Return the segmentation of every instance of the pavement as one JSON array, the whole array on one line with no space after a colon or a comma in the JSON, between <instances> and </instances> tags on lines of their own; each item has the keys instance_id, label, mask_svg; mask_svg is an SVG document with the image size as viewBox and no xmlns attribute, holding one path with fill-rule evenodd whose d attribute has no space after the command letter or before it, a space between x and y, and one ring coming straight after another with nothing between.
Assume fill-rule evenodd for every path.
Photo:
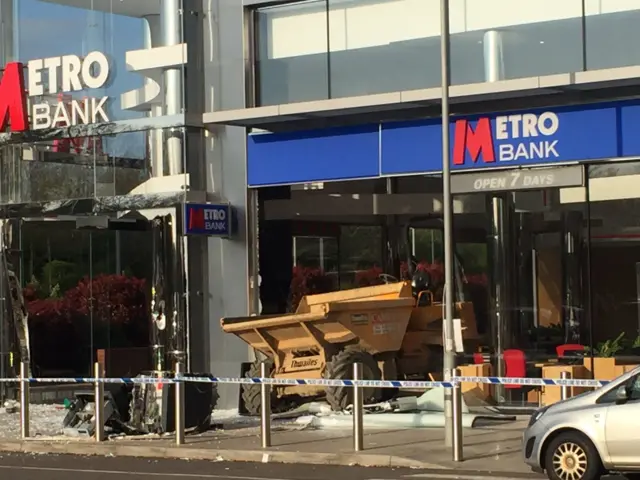
<instances>
[{"instance_id":1,"label":"pavement","mask_svg":"<svg viewBox=\"0 0 640 480\"><path fill-rule=\"evenodd\" d=\"M396 430L372 430L365 432L364 451L354 453L351 430L321 430L309 429L291 422L273 422L272 427L272 447L265 450L261 449L260 429L256 424L230 425L224 429L186 436L186 445L176 446L172 436L156 437L122 437L97 444L89 439L38 437L26 440L0 440L0 452L40 454L44 453L157 459L161 458L188 459L198 461L214 461L257 462L263 464L293 464L407 468L423 470L444 475L498 476L502 478L542 478L527 469L521 459L521 435L527 420L489 425L464 431L464 462L454 463L451 459L451 450L444 446L443 430L423 428Z\"/></svg>"}]
</instances>

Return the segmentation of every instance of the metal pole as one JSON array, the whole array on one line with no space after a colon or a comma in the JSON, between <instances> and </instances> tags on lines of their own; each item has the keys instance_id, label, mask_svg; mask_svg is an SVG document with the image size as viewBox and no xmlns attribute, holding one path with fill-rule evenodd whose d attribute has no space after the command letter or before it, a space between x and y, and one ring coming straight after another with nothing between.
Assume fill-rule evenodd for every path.
<instances>
[{"instance_id":1,"label":"metal pole","mask_svg":"<svg viewBox=\"0 0 640 480\"><path fill-rule=\"evenodd\" d=\"M28 375L29 367L27 362L21 362L20 367L20 381L21 379L20 387L20 414L21 436L24 440L30 436L29 428L30 424L29 413L29 405L30 401Z\"/></svg>"},{"instance_id":2,"label":"metal pole","mask_svg":"<svg viewBox=\"0 0 640 480\"><path fill-rule=\"evenodd\" d=\"M95 432L95 438L96 442L100 442L104 440L104 426L105 422L104 413L104 384L98 380L103 377L101 365L99 362L94 362L94 377L96 380L95 384L94 397L95 412L94 416Z\"/></svg>"},{"instance_id":3,"label":"metal pole","mask_svg":"<svg viewBox=\"0 0 640 480\"><path fill-rule=\"evenodd\" d=\"M261 432L262 448L265 449L271 447L271 386L263 382L261 385ZM264 379L269 377L269 370L266 362L261 362L261 378Z\"/></svg>"},{"instance_id":4,"label":"metal pole","mask_svg":"<svg viewBox=\"0 0 640 480\"><path fill-rule=\"evenodd\" d=\"M591 208L590 191L590 179L589 168L586 164L584 167L585 190L586 212L586 229L587 233L586 246L586 287L585 295L587 299L587 319L589 344L590 370L591 378L595 380L594 361L594 337L593 332L594 328L593 315L592 280L592 270L591 266L592 262L591 248L592 238Z\"/></svg>"},{"instance_id":5,"label":"metal pole","mask_svg":"<svg viewBox=\"0 0 640 480\"><path fill-rule=\"evenodd\" d=\"M364 442L363 433L363 394L361 386L353 386L353 426L354 448L355 452L364 450L363 444ZM356 381L363 379L363 371L361 363L353 363L353 379Z\"/></svg>"},{"instance_id":6,"label":"metal pole","mask_svg":"<svg viewBox=\"0 0 640 480\"><path fill-rule=\"evenodd\" d=\"M441 24L441 68L442 80L441 84L442 98L442 164L444 233L443 231L445 280L444 290L445 304L445 343L443 365L444 369L443 376L445 381L450 381L455 363L455 358L453 336L453 303L454 299L453 284L453 269L454 265L453 252L453 219L451 185L450 154L449 89L450 82L449 21L449 0L440 0ZM451 389L445 389L445 446L452 446L454 424L452 416L452 394Z\"/></svg>"},{"instance_id":7,"label":"metal pole","mask_svg":"<svg viewBox=\"0 0 640 480\"><path fill-rule=\"evenodd\" d=\"M563 384L562 386L561 384L561 400L565 400L569 398L569 386ZM565 371L561 372L561 378L562 380L566 380L571 378L571 376L569 372Z\"/></svg>"},{"instance_id":8,"label":"metal pole","mask_svg":"<svg viewBox=\"0 0 640 480\"><path fill-rule=\"evenodd\" d=\"M452 408L454 428L452 434L453 445L452 452L452 458L454 462L463 462L463 441L462 418L462 399L461 384L456 381L453 385L452 391L453 397ZM459 376L459 372L455 371L456 376Z\"/></svg>"},{"instance_id":9,"label":"metal pole","mask_svg":"<svg viewBox=\"0 0 640 480\"><path fill-rule=\"evenodd\" d=\"M181 378L175 382L175 425L176 445L185 445L185 385ZM184 371L183 362L176 362L175 367L175 377L177 380Z\"/></svg>"}]
</instances>

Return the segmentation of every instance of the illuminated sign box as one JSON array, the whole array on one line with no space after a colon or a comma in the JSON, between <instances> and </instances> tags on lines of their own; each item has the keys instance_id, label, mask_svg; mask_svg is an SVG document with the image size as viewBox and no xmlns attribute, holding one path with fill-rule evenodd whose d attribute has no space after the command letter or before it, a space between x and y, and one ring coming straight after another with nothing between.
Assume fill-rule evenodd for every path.
<instances>
[{"instance_id":1,"label":"illuminated sign box","mask_svg":"<svg viewBox=\"0 0 640 480\"><path fill-rule=\"evenodd\" d=\"M230 205L226 204L193 204L189 203L185 204L184 231L184 235L203 235L221 237L229 237L232 233L232 210Z\"/></svg>"}]
</instances>

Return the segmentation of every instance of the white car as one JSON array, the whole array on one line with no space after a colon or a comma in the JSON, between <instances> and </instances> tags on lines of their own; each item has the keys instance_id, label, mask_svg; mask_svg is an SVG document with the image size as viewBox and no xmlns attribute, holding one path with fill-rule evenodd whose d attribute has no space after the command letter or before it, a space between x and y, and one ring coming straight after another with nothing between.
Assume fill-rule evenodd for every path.
<instances>
[{"instance_id":1,"label":"white car","mask_svg":"<svg viewBox=\"0 0 640 480\"><path fill-rule=\"evenodd\" d=\"M640 479L640 366L600 388L537 410L532 416L523 436L523 447L524 461L536 472L545 473L551 480L595 480L610 472L622 472L628 479Z\"/></svg>"}]
</instances>

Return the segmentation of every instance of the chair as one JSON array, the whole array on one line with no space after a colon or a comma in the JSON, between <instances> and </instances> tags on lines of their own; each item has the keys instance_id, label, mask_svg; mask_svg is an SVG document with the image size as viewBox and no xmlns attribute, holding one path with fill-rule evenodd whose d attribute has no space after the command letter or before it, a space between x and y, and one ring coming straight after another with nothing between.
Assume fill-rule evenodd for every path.
<instances>
[{"instance_id":1,"label":"chair","mask_svg":"<svg viewBox=\"0 0 640 480\"><path fill-rule=\"evenodd\" d=\"M539 373L534 371L528 372L525 353L521 350L515 349L508 349L503 352L503 356L505 367L505 376L511 378L521 378L536 377ZM533 390L537 390L537 387L525 385L504 385L505 390L509 390L509 398L513 390L518 390L523 404L529 391ZM540 403L540 391L537 392L538 400L538 406Z\"/></svg>"},{"instance_id":2,"label":"chair","mask_svg":"<svg viewBox=\"0 0 640 480\"><path fill-rule=\"evenodd\" d=\"M512 378L526 378L526 360L524 352L522 350L514 349L508 349L503 352L503 356L505 365L505 376ZM521 389L523 385L505 385L505 389Z\"/></svg>"},{"instance_id":3,"label":"chair","mask_svg":"<svg viewBox=\"0 0 640 480\"><path fill-rule=\"evenodd\" d=\"M586 348L582 345L578 344L563 344L565 345L560 345L556 347L556 351L558 358L564 357L567 351L584 351L585 349Z\"/></svg>"},{"instance_id":4,"label":"chair","mask_svg":"<svg viewBox=\"0 0 640 480\"><path fill-rule=\"evenodd\" d=\"M481 353L478 352L473 354L473 358L474 364L479 365L483 364L484 362L484 358L482 353Z\"/></svg>"}]
</instances>

